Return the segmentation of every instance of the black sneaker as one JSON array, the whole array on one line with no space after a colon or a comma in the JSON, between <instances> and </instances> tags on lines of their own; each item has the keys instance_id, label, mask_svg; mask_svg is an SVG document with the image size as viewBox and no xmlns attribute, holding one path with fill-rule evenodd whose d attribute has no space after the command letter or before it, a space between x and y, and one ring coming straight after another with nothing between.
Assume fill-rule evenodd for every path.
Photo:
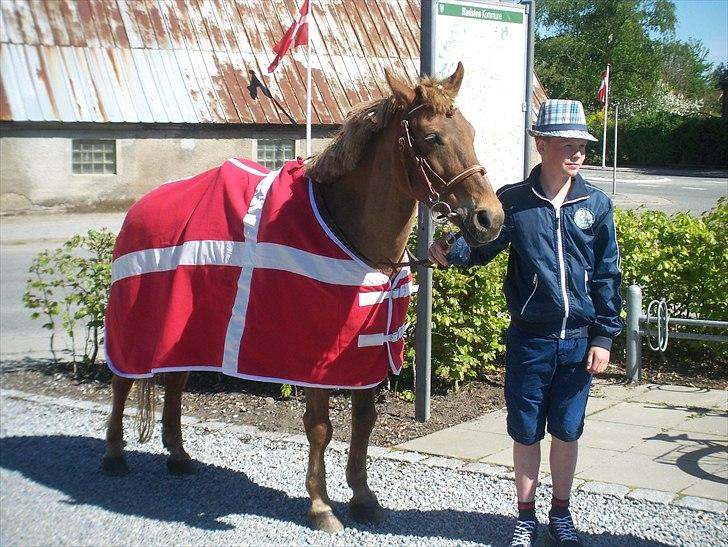
<instances>
[{"instance_id":1,"label":"black sneaker","mask_svg":"<svg viewBox=\"0 0 728 547\"><path fill-rule=\"evenodd\" d=\"M537 521L527 520L517 520L510 545L512 547L531 547L535 541L537 533L538 523Z\"/></svg>"},{"instance_id":2,"label":"black sneaker","mask_svg":"<svg viewBox=\"0 0 728 547\"><path fill-rule=\"evenodd\" d=\"M584 547L578 536L570 514L568 513L564 516L559 516L549 515L548 531L550 539L558 546L579 547Z\"/></svg>"}]
</instances>

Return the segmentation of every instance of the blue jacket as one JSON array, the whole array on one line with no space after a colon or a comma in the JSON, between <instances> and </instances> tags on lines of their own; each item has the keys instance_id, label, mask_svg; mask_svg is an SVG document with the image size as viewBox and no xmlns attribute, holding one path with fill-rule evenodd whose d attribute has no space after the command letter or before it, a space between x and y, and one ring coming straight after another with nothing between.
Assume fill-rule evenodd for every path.
<instances>
[{"instance_id":1,"label":"blue jacket","mask_svg":"<svg viewBox=\"0 0 728 547\"><path fill-rule=\"evenodd\" d=\"M497 192L505 213L503 229L498 239L481 247L471 248L459 236L447 257L451 264L466 267L486 264L510 244L508 268L504 283L504 292L513 323L521 329L544 336L565 338L588 336L591 345L611 349L612 341L622 330L620 315L622 300L619 290L621 279L619 255L611 200L606 194L577 175L559 212L544 195L539 181L540 169L538 164L525 181L501 187Z\"/></svg>"}]
</instances>

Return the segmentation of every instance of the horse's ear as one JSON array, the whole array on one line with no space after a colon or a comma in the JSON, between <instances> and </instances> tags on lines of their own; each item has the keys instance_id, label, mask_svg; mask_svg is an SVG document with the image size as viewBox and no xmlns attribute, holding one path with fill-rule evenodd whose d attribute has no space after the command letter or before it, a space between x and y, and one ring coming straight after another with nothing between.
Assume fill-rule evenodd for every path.
<instances>
[{"instance_id":1,"label":"horse's ear","mask_svg":"<svg viewBox=\"0 0 728 547\"><path fill-rule=\"evenodd\" d=\"M415 90L407 84L397 78L385 67L385 77L389 86L395 96L405 107L411 105L415 99Z\"/></svg>"},{"instance_id":2,"label":"horse's ear","mask_svg":"<svg viewBox=\"0 0 728 547\"><path fill-rule=\"evenodd\" d=\"M455 71L447 80L447 84L452 92L452 96L457 95L461 86L464 76L464 65L459 61Z\"/></svg>"}]
</instances>

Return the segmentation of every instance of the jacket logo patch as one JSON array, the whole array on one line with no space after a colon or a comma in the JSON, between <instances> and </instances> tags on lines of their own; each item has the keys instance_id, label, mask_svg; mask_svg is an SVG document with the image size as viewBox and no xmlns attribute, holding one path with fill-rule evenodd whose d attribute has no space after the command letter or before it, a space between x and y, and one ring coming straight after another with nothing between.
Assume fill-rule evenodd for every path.
<instances>
[{"instance_id":1,"label":"jacket logo patch","mask_svg":"<svg viewBox=\"0 0 728 547\"><path fill-rule=\"evenodd\" d=\"M594 224L595 220L594 214L590 210L586 208L580 208L575 212L574 217L574 221L576 225L580 228L584 230L590 228Z\"/></svg>"}]
</instances>

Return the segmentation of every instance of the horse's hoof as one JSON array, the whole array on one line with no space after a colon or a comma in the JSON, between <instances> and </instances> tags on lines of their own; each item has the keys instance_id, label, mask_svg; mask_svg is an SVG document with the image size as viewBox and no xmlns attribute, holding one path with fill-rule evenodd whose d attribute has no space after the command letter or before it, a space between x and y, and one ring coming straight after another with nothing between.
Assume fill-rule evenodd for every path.
<instances>
[{"instance_id":1,"label":"horse's hoof","mask_svg":"<svg viewBox=\"0 0 728 547\"><path fill-rule=\"evenodd\" d=\"M124 457L120 456L108 457L106 456L102 458L102 469L105 474L111 476L121 476L126 474L129 472L129 468Z\"/></svg>"},{"instance_id":2,"label":"horse's hoof","mask_svg":"<svg viewBox=\"0 0 728 547\"><path fill-rule=\"evenodd\" d=\"M324 531L331 534L337 533L343 530L344 526L334 514L332 510L321 513L313 513L309 512L309 517L311 521L312 527L316 530Z\"/></svg>"},{"instance_id":3,"label":"horse's hoof","mask_svg":"<svg viewBox=\"0 0 728 547\"><path fill-rule=\"evenodd\" d=\"M180 460L171 460L168 458L166 463L169 474L177 476L188 475L194 475L197 471L197 466L194 460L190 459Z\"/></svg>"},{"instance_id":4,"label":"horse's hoof","mask_svg":"<svg viewBox=\"0 0 728 547\"><path fill-rule=\"evenodd\" d=\"M384 518L384 512L381 506L376 499L358 502L350 501L349 508L350 514L353 520L360 523L371 524L379 524Z\"/></svg>"}]
</instances>

